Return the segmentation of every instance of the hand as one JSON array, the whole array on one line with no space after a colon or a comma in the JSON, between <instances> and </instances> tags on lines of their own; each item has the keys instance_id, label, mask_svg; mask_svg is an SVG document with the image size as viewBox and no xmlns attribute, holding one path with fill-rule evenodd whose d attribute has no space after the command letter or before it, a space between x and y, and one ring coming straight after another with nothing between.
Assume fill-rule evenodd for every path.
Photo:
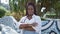
<instances>
[{"instance_id":1,"label":"hand","mask_svg":"<svg viewBox=\"0 0 60 34\"><path fill-rule=\"evenodd\" d=\"M28 26L28 24L21 24L19 28L21 29L29 27Z\"/></svg>"},{"instance_id":2,"label":"hand","mask_svg":"<svg viewBox=\"0 0 60 34\"><path fill-rule=\"evenodd\" d=\"M35 27L36 25L37 27L38 23L32 23L31 25Z\"/></svg>"},{"instance_id":3,"label":"hand","mask_svg":"<svg viewBox=\"0 0 60 34\"><path fill-rule=\"evenodd\" d=\"M28 26L28 24L21 24L20 26L24 27Z\"/></svg>"}]
</instances>

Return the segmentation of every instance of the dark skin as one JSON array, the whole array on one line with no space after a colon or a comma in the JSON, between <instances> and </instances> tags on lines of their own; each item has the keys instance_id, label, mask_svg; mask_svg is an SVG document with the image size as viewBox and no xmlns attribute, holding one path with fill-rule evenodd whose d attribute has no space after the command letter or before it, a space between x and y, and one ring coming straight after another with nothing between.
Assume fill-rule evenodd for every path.
<instances>
[{"instance_id":1,"label":"dark skin","mask_svg":"<svg viewBox=\"0 0 60 34\"><path fill-rule=\"evenodd\" d=\"M33 23L31 24L22 24L18 27L21 29L32 31L36 31L31 27L34 26L34 27L37 26L37 23ZM31 6L28 6L28 13L27 17L30 21L32 18L33 13L34 15L34 10L33 6L29 5ZM31 26L30 27L30 25L31 25Z\"/></svg>"},{"instance_id":2,"label":"dark skin","mask_svg":"<svg viewBox=\"0 0 60 34\"><path fill-rule=\"evenodd\" d=\"M36 31L31 27L33 26L29 26L29 24L21 24L19 28L22 29L32 31Z\"/></svg>"},{"instance_id":3,"label":"dark skin","mask_svg":"<svg viewBox=\"0 0 60 34\"><path fill-rule=\"evenodd\" d=\"M32 23L34 24L21 24L19 28L22 29L32 31L36 31L31 27L34 26L34 27L38 24L36 23ZM36 25L35 26L35 24L36 24ZM33 26L30 26L31 25Z\"/></svg>"}]
</instances>

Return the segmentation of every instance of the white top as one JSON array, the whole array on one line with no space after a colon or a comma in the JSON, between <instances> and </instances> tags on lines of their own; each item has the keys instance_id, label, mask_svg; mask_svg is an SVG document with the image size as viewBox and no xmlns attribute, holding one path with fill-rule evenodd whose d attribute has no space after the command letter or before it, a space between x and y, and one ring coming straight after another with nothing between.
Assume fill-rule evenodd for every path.
<instances>
[{"instance_id":1,"label":"white top","mask_svg":"<svg viewBox=\"0 0 60 34\"><path fill-rule=\"evenodd\" d=\"M40 34L41 34L41 20L39 16L35 15L34 16L33 14L32 19L29 20L27 17L27 16L22 17L20 21L19 22L18 26L19 28L20 24L27 24L38 23L38 25L36 27L32 26L33 29Z\"/></svg>"}]
</instances>

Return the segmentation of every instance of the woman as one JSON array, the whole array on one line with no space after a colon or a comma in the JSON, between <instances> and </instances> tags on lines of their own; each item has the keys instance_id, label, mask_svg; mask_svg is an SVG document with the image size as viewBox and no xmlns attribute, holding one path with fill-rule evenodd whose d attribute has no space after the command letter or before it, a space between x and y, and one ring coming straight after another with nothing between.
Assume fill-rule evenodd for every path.
<instances>
[{"instance_id":1,"label":"woman","mask_svg":"<svg viewBox=\"0 0 60 34\"><path fill-rule=\"evenodd\" d=\"M36 9L34 4L32 3L28 3L27 7L26 8L26 16L22 17L20 21L19 20L20 26L19 24L19 29L23 29L23 34L41 34L41 21L40 17L36 15Z\"/></svg>"}]
</instances>

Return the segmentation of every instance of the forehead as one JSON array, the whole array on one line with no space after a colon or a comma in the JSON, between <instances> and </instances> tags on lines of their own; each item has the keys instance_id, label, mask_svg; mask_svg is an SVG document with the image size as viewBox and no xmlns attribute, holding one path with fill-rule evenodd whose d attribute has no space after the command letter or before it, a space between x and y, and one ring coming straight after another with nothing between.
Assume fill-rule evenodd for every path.
<instances>
[{"instance_id":1,"label":"forehead","mask_svg":"<svg viewBox=\"0 0 60 34\"><path fill-rule=\"evenodd\" d=\"M33 6L31 5L29 5L28 8L33 8Z\"/></svg>"}]
</instances>

